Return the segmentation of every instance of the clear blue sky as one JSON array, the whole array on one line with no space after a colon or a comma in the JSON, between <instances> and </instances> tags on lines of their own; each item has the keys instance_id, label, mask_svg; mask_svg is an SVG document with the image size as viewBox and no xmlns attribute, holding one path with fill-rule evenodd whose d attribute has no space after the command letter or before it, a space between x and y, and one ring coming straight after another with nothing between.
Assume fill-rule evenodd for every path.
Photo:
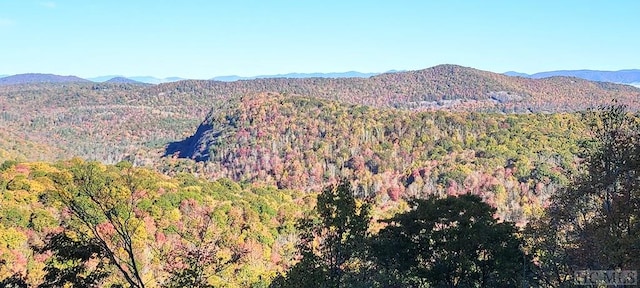
<instances>
[{"instance_id":1,"label":"clear blue sky","mask_svg":"<svg viewBox=\"0 0 640 288\"><path fill-rule=\"evenodd\" d=\"M341 72L353 70L364 72L381 72L393 69L414 70L447 63L456 64L497 72L512 70L528 73L564 69L589 69L612 70L640 68L640 1L539 0L525 1L387 0L376 1L240 0L234 1L60 0L42 1L20 0L0 0L0 74L39 72L89 77L118 74L128 76L152 75L158 77L177 76L201 79L233 74L245 76L294 72Z\"/></svg>"}]
</instances>

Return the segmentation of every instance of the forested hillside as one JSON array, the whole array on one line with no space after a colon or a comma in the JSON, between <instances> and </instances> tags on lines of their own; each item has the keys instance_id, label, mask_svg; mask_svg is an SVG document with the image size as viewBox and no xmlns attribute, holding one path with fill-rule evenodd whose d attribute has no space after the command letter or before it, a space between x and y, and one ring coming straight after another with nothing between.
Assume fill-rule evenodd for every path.
<instances>
[{"instance_id":1,"label":"forested hillside","mask_svg":"<svg viewBox=\"0 0 640 288\"><path fill-rule=\"evenodd\" d=\"M265 183L283 188L317 190L327 183L345 177L353 179L358 192L364 196L382 194L391 198L470 193L481 194L488 202L496 204L505 219L520 220L533 213L550 195L567 182L567 177L575 168L577 142L586 132L578 114L506 114L463 112L421 112L374 108L309 98L266 94L246 97L214 107L195 135L183 142L170 145L169 154L207 162L195 171L211 178L228 177L239 181Z\"/></svg>"},{"instance_id":2,"label":"forested hillside","mask_svg":"<svg viewBox=\"0 0 640 288\"><path fill-rule=\"evenodd\" d=\"M228 287L247 287L261 283L266 286L277 272L284 272L295 260L295 220L312 207L315 198L293 191L247 185L243 187L225 178L211 183L185 173L170 178L146 169L134 168L127 163L111 166L75 159L54 164L5 162L0 168L0 268L0 286L4 287L13 281L20 281L32 287L62 287L66 283L77 283L75 287L90 287L90 282L125 284L115 264L125 267L131 263L126 253L132 251L142 279L150 287L170 282L189 266L206 268L200 272L215 286L224 284ZM130 249L121 242L127 239L133 241ZM198 257L196 262L189 262L191 257ZM121 238L119 233L125 233L128 238ZM109 254L105 247L115 254Z\"/></svg>"},{"instance_id":3,"label":"forested hillside","mask_svg":"<svg viewBox=\"0 0 640 288\"><path fill-rule=\"evenodd\" d=\"M609 104L613 100L626 104L633 110L638 109L638 89L628 86L559 77L539 80L518 78L452 65L442 65L423 70L383 74L369 78L260 79L234 82L200 81L183 81L152 86L145 86L123 83L76 83L13 85L0 87L0 121L7 130L1 147L3 159L54 160L77 156L109 163L127 159L138 165L145 165L171 175L179 171L190 172L213 179L227 177L237 181L261 183L306 191L317 190L330 181L343 177L351 178L360 195L382 195L384 199L424 195L438 195L471 192L484 195L484 199L495 203L503 217L517 221L533 214L555 190L562 185L575 167L577 142L584 133L584 125L573 111ZM25 142L34 145L10 145ZM527 112L509 114L503 112Z\"/></svg>"}]
</instances>

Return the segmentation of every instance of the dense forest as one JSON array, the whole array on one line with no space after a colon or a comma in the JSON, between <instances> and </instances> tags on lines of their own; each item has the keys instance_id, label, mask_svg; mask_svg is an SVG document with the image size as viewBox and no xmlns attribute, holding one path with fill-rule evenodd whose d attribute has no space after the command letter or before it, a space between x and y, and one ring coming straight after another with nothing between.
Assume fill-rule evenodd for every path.
<instances>
[{"instance_id":1,"label":"dense forest","mask_svg":"<svg viewBox=\"0 0 640 288\"><path fill-rule=\"evenodd\" d=\"M359 195L348 179L340 179L324 187L320 194L299 192L256 184L240 184L224 178L212 182L183 172L171 177L124 162L111 166L76 158L51 164L5 161L0 168L0 187L2 194L0 210L0 285L7 287L184 287L502 287L524 286L564 287L576 284L573 272L583 269L634 269L638 264L638 236L640 146L638 120L620 105L590 113L585 118L592 134L579 145L582 159L571 179L550 197L547 205L524 226L501 218L496 207L472 191L445 195L432 195L382 202L373 195Z\"/></svg>"},{"instance_id":2,"label":"dense forest","mask_svg":"<svg viewBox=\"0 0 640 288\"><path fill-rule=\"evenodd\" d=\"M354 188L361 196L379 195L395 200L401 197L472 193L481 195L483 199L500 207L500 215L506 219L517 221L530 216L559 188L567 183L567 177L576 165L577 141L585 132L585 126L578 114L506 114L466 112L422 112L374 108L309 98L266 94L239 98L213 108L194 136L181 143L170 144L169 154L199 161L192 171L213 178L225 177L244 182L264 183L282 188L319 191L326 184L343 177L353 180ZM170 165L159 169L170 171L177 168ZM183 163L176 159L177 167Z\"/></svg>"},{"instance_id":3,"label":"dense forest","mask_svg":"<svg viewBox=\"0 0 640 288\"><path fill-rule=\"evenodd\" d=\"M277 272L281 272L295 262L296 219L311 208L315 200L312 196L290 190L279 190L267 187L241 186L227 179L211 182L196 178L189 174L180 174L170 178L147 169L133 167L126 161L110 167L96 162L84 162L78 158L53 164L5 162L0 173L0 190L2 194L0 210L0 279L6 279L1 286L17 279L32 287L59 287L77 280L73 287L90 287L90 281L126 285L126 281L119 272L137 270L142 283L169 283L190 265L205 266L202 272L213 286L245 287L258 283L267 283Z\"/></svg>"},{"instance_id":4,"label":"dense forest","mask_svg":"<svg viewBox=\"0 0 640 288\"><path fill-rule=\"evenodd\" d=\"M639 88L570 78L526 79L450 65L444 65L418 71L383 74L365 79L261 79L232 82L186 81L151 86L128 83L64 83L0 86L0 266L0 287L331 287L565 287L575 284L574 272L583 269L633 269L638 266L638 212L639 122L637 117Z\"/></svg>"}]
</instances>

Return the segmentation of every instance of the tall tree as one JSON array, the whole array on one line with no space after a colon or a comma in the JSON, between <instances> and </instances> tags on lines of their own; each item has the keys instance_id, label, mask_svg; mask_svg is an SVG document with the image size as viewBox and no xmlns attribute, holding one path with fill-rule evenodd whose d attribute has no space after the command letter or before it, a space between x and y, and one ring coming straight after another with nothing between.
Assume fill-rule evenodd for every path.
<instances>
[{"instance_id":1,"label":"tall tree","mask_svg":"<svg viewBox=\"0 0 640 288\"><path fill-rule=\"evenodd\" d=\"M36 248L37 251L44 252L51 251L54 255L48 262L44 270L46 273L42 282L37 288L72 287L100 287L103 280L109 276L111 272L107 267L108 261L103 249L95 238L84 239L83 235L72 235L75 237L70 237L64 230L63 232L49 235L46 245L40 248ZM88 265L86 264L93 261L94 265Z\"/></svg>"},{"instance_id":2,"label":"tall tree","mask_svg":"<svg viewBox=\"0 0 640 288\"><path fill-rule=\"evenodd\" d=\"M220 234L220 228L215 225L213 219L214 215L213 207L203 205L192 199L188 199L181 202L180 209L182 215L181 220L177 225L175 232L180 236L181 241L178 242L176 247L172 247L168 254L164 257L167 263L166 268L171 276L163 286L167 288L180 287L206 288L215 287L209 283L209 278L236 263L241 259L245 252L238 247L225 252L221 244L225 239Z\"/></svg>"},{"instance_id":3,"label":"tall tree","mask_svg":"<svg viewBox=\"0 0 640 288\"><path fill-rule=\"evenodd\" d=\"M317 216L301 220L298 226L301 230L300 241L298 248L302 258L300 262L291 269L285 277L281 277L273 282L272 287L354 287L354 280L363 268L361 261L366 250L367 231L370 219L369 213L370 209L369 204L360 202L355 199L350 185L348 181L344 180L340 183L326 188L318 197L316 209Z\"/></svg>"},{"instance_id":4,"label":"tall tree","mask_svg":"<svg viewBox=\"0 0 640 288\"><path fill-rule=\"evenodd\" d=\"M137 184L132 174L130 165L122 164L117 167L107 167L95 162L88 162L76 161L71 169L72 175L61 173L55 177L57 195L72 216L69 220L76 224L67 226L99 246L110 262L120 273L124 279L131 287L140 288L145 287L140 258L137 252L140 248L136 242L136 233L142 228L142 221L136 217L134 210L139 200L136 196Z\"/></svg>"},{"instance_id":5,"label":"tall tree","mask_svg":"<svg viewBox=\"0 0 640 288\"><path fill-rule=\"evenodd\" d=\"M499 223L494 217L495 209L486 204L477 196L467 194L457 197L449 197L442 199L415 199L410 202L412 209L385 221L388 225L377 236L373 246L381 271L396 278L388 277L382 285L396 287L513 287L522 284L525 270L531 262L529 257L521 250L522 242L516 235L516 230L512 223L505 222Z\"/></svg>"},{"instance_id":6,"label":"tall tree","mask_svg":"<svg viewBox=\"0 0 640 288\"><path fill-rule=\"evenodd\" d=\"M640 266L640 129L638 118L628 112L625 106L616 105L587 113L591 126L592 138L584 142L583 149L584 166L583 174L578 176L572 185L554 197L549 212L551 223L550 229L564 236L562 245L567 248L570 258L568 264L575 269L634 269Z\"/></svg>"}]
</instances>

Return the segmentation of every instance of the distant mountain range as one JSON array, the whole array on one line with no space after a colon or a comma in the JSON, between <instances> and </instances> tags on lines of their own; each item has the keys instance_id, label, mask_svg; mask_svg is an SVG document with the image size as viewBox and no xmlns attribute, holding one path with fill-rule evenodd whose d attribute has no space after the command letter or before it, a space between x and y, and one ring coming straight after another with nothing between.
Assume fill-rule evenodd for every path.
<instances>
[{"instance_id":1,"label":"distant mountain range","mask_svg":"<svg viewBox=\"0 0 640 288\"><path fill-rule=\"evenodd\" d=\"M101 83L105 82L110 83L136 83L157 84L175 82L189 79L185 78L177 77L157 78L152 76L139 76L127 77L120 75L108 75L89 78L85 79L74 76L61 76L50 74L21 74L12 76L4 75L0 75L0 85L6 85L32 83L51 83L74 82L97 82ZM309 78L367 78L381 73L364 73L353 71L348 72L332 73L295 73L268 75L251 76L247 77L234 75L226 76L221 76L215 77L209 80L229 82L240 80L265 79L276 78L292 78L296 79ZM396 70L387 71L387 73L401 72Z\"/></svg>"},{"instance_id":2,"label":"distant mountain range","mask_svg":"<svg viewBox=\"0 0 640 288\"><path fill-rule=\"evenodd\" d=\"M157 84L175 82L189 79L178 77L157 78L152 76L139 76L127 77L119 75L109 75L89 78L85 79L75 76L63 76L51 74L31 73L8 76L6 75L0 75L0 85L6 85L36 83L95 82L124 83L136 83ZM559 76L575 77L591 81L609 82L636 86L640 88L640 69L630 69L628 70L610 71L588 70L564 70L541 72L533 74L529 74L512 71L503 73L504 75L518 77L537 79ZM231 82L240 80L269 79L285 78L292 79L319 78L367 78L383 74L391 74L404 71L391 70L384 73L365 73L354 71L331 73L294 73L267 75L249 76L249 77L233 75L223 76L219 76L209 79L214 81Z\"/></svg>"},{"instance_id":3,"label":"distant mountain range","mask_svg":"<svg viewBox=\"0 0 640 288\"><path fill-rule=\"evenodd\" d=\"M119 79L127 79L131 80L135 82L151 84L158 84L163 83L174 82L183 80L187 80L184 78L176 77L158 78L150 76L139 76L127 77L120 75L107 75L105 76L100 76L96 77L88 78L87 79L94 82L106 82L114 78ZM133 83L132 81L127 83ZM119 82L122 83L124 82Z\"/></svg>"},{"instance_id":4,"label":"distant mountain range","mask_svg":"<svg viewBox=\"0 0 640 288\"><path fill-rule=\"evenodd\" d=\"M628 70L611 71L589 70L564 70L541 72L533 74L520 73L513 71L506 72L503 74L510 76L514 76L537 79L559 76L563 76L574 77L594 81L628 84L636 86L640 86L640 69L630 69Z\"/></svg>"},{"instance_id":5,"label":"distant mountain range","mask_svg":"<svg viewBox=\"0 0 640 288\"><path fill-rule=\"evenodd\" d=\"M64 76L52 74L34 73L26 73L28 74L6 75L0 75L0 85L14 85L21 84L44 83L76 83L87 82L110 83L150 84L158 84L186 80L185 78L175 77L161 78L157 78L149 76L123 77L125 76L112 75L96 77L86 79L75 76Z\"/></svg>"},{"instance_id":6,"label":"distant mountain range","mask_svg":"<svg viewBox=\"0 0 640 288\"><path fill-rule=\"evenodd\" d=\"M29 74L21 74L0 78L0 85L15 85L19 84L40 83L76 83L89 82L91 81L74 76L63 76L51 74L27 73Z\"/></svg>"},{"instance_id":7,"label":"distant mountain range","mask_svg":"<svg viewBox=\"0 0 640 288\"><path fill-rule=\"evenodd\" d=\"M379 73L365 73L354 71L347 71L349 72L329 73L290 73L284 74L266 75L262 75L247 77L240 76L234 75L224 76L220 76L212 78L211 80L220 81L224 81L228 82L240 80L264 79L271 78L367 78L373 76L381 74ZM394 70L392 71L388 71L388 73L395 72L399 72Z\"/></svg>"},{"instance_id":8,"label":"distant mountain range","mask_svg":"<svg viewBox=\"0 0 640 288\"><path fill-rule=\"evenodd\" d=\"M145 83L134 80L129 78L123 77L115 77L103 82L106 83L121 83L140 84L147 84L149 83Z\"/></svg>"}]
</instances>

